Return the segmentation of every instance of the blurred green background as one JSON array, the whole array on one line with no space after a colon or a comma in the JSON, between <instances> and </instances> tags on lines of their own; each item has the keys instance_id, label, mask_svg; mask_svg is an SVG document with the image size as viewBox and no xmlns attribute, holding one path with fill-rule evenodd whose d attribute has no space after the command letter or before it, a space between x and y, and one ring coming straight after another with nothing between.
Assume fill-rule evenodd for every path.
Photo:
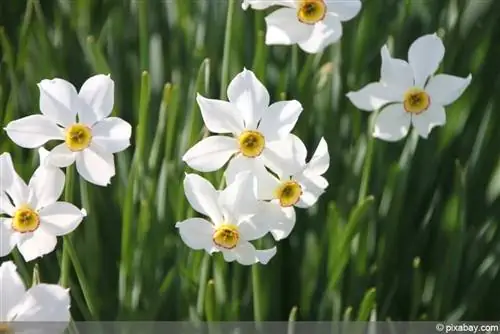
<instances>
[{"instance_id":1,"label":"blurred green background","mask_svg":"<svg viewBox=\"0 0 500 334\"><path fill-rule=\"evenodd\" d=\"M500 161L500 67L500 0L365 0L360 15L344 24L343 40L318 55L307 55L296 47L264 46L265 12L242 11L240 0L21 0L0 2L0 117L2 124L39 111L37 82L45 78L61 77L78 87L94 73L110 73L116 84L114 113L134 125L133 146L117 156L117 174L107 189L77 180L64 196L85 207L90 215L66 242L72 265L64 267L71 287L73 318L77 320L333 320L345 319L412 320L498 320L500 307ZM204 135L203 124L195 99L197 91L211 98L224 97L227 82L245 67L253 70L269 89L273 101L285 98L299 100L305 108L295 130L312 152L323 135L330 146L331 166L326 176L331 186L313 209L299 211L295 230L288 239L279 243L277 255L267 266L246 267L223 262L221 254L210 257L186 248L173 225L194 215L184 197L181 178L188 169L180 159L184 152ZM370 140L370 114L355 109L344 95L380 78L380 49L387 41L394 56L405 59L409 45L419 36L435 32L442 37L447 50L441 71L458 76L473 75L472 83L461 98L447 109L447 126L435 129L428 140L418 140L414 133L397 143ZM57 251L26 265L16 251L13 255L25 280L30 283L35 262L42 282L58 283L63 242L60 238ZM17 148L2 131L0 135L1 152L10 151L20 174L27 180L38 163L36 151ZM205 175L217 186L223 171ZM272 240L264 239L260 246L273 245Z\"/></svg>"}]
</instances>

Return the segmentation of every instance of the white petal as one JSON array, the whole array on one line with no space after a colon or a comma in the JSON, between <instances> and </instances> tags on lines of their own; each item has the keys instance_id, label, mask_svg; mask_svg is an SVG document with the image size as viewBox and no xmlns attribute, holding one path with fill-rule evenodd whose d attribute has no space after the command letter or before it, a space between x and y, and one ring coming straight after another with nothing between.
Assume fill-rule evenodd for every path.
<instances>
[{"instance_id":1,"label":"white petal","mask_svg":"<svg viewBox=\"0 0 500 334\"><path fill-rule=\"evenodd\" d=\"M300 180L300 184L302 188L302 194L299 201L295 206L302 208L309 208L316 204L320 196L324 193L324 189L317 186L313 183L309 181L308 177L302 177Z\"/></svg>"},{"instance_id":2,"label":"white petal","mask_svg":"<svg viewBox=\"0 0 500 334\"><path fill-rule=\"evenodd\" d=\"M243 10L247 10L249 6L250 7L255 10L261 10L269 8L269 7L277 5L293 7L295 6L295 0L243 0L242 7Z\"/></svg>"},{"instance_id":3,"label":"white petal","mask_svg":"<svg viewBox=\"0 0 500 334\"><path fill-rule=\"evenodd\" d=\"M254 169L253 172L256 178L257 184L257 196L259 200L270 200L274 199L275 195L275 191L280 184L280 180L272 174L262 165Z\"/></svg>"},{"instance_id":4,"label":"white petal","mask_svg":"<svg viewBox=\"0 0 500 334\"><path fill-rule=\"evenodd\" d=\"M195 211L209 217L215 224L223 221L223 216L218 203L219 194L210 182L196 174L186 174L184 181L184 189L187 200Z\"/></svg>"},{"instance_id":5,"label":"white petal","mask_svg":"<svg viewBox=\"0 0 500 334\"><path fill-rule=\"evenodd\" d=\"M266 202L262 203L262 215L266 217L268 221L268 225L271 233L276 241L284 239L288 237L292 231L295 225L296 220L295 209L292 207L281 207L278 202L275 201L271 202Z\"/></svg>"},{"instance_id":6,"label":"white petal","mask_svg":"<svg viewBox=\"0 0 500 334\"><path fill-rule=\"evenodd\" d=\"M414 70L415 84L418 87L423 87L428 77L432 75L438 68L444 56L445 48L441 39L435 34L429 34L420 37L413 42L408 51L408 57L409 63Z\"/></svg>"},{"instance_id":7,"label":"white petal","mask_svg":"<svg viewBox=\"0 0 500 334\"><path fill-rule=\"evenodd\" d=\"M5 261L0 266L0 321L7 321L7 315L12 308L16 306L22 299L25 292L25 286L19 274L18 274L16 265L11 261Z\"/></svg>"},{"instance_id":8,"label":"white petal","mask_svg":"<svg viewBox=\"0 0 500 334\"><path fill-rule=\"evenodd\" d=\"M54 166L59 167L66 167L70 165L75 162L76 157L77 153L70 151L66 143L62 143L57 146L50 151L46 159L47 163Z\"/></svg>"},{"instance_id":9,"label":"white petal","mask_svg":"<svg viewBox=\"0 0 500 334\"><path fill-rule=\"evenodd\" d=\"M265 17L266 27L265 45L291 45L308 39L311 35L314 28L313 25L308 25L300 22L297 18L297 10L290 8L280 8Z\"/></svg>"},{"instance_id":10,"label":"white petal","mask_svg":"<svg viewBox=\"0 0 500 334\"><path fill-rule=\"evenodd\" d=\"M266 235L269 231L268 225L262 219L266 217L259 217L264 215L260 213L258 215L251 218L240 221L238 225L239 231L243 240L251 241L254 240L259 239Z\"/></svg>"},{"instance_id":11,"label":"white petal","mask_svg":"<svg viewBox=\"0 0 500 334\"><path fill-rule=\"evenodd\" d=\"M57 242L57 237L53 235L47 233L42 229L39 228L29 236L26 236L21 239L18 244L18 249L22 255L25 261L28 262L45 255L51 253L55 249Z\"/></svg>"},{"instance_id":12,"label":"white petal","mask_svg":"<svg viewBox=\"0 0 500 334\"><path fill-rule=\"evenodd\" d=\"M234 182L230 183L219 195L218 202L224 213L226 218L230 218L234 219L233 224L238 223L240 218L246 216L256 213L258 209L257 198L256 199L255 179L254 175L249 171L245 171L236 175Z\"/></svg>"},{"instance_id":13,"label":"white petal","mask_svg":"<svg viewBox=\"0 0 500 334\"><path fill-rule=\"evenodd\" d=\"M5 130L10 139L16 144L21 147L31 149L40 147L50 140L63 140L64 138L62 129L56 125L56 123L44 115L31 115L8 123Z\"/></svg>"},{"instance_id":14,"label":"white petal","mask_svg":"<svg viewBox=\"0 0 500 334\"><path fill-rule=\"evenodd\" d=\"M0 257L8 256L16 245L18 240L18 237L14 230L11 228L12 220L11 218L0 218ZM1 309L0 312L1 315Z\"/></svg>"},{"instance_id":15,"label":"white petal","mask_svg":"<svg viewBox=\"0 0 500 334\"><path fill-rule=\"evenodd\" d=\"M0 214L6 214L13 217L15 209L11 202L4 193L0 193Z\"/></svg>"},{"instance_id":16,"label":"white petal","mask_svg":"<svg viewBox=\"0 0 500 334\"><path fill-rule=\"evenodd\" d=\"M26 293L23 298L15 308L15 318L16 322L55 322L68 323L70 320L70 314L69 310L70 306L70 301L69 290L54 284L44 284L42 283L30 288Z\"/></svg>"},{"instance_id":17,"label":"white petal","mask_svg":"<svg viewBox=\"0 0 500 334\"><path fill-rule=\"evenodd\" d=\"M120 152L126 149L130 146L130 140L132 132L132 128L129 123L117 117L110 117L97 122L92 128L92 141L103 149L106 153L115 153Z\"/></svg>"},{"instance_id":18,"label":"white petal","mask_svg":"<svg viewBox=\"0 0 500 334\"><path fill-rule=\"evenodd\" d=\"M26 203L28 199L30 191L28 187L24 181L17 173L14 168L11 156L7 153L8 154L3 154L0 158L0 165L2 177L0 180L2 183L0 186L1 190L5 191L9 195L15 207Z\"/></svg>"},{"instance_id":19,"label":"white petal","mask_svg":"<svg viewBox=\"0 0 500 334\"><path fill-rule=\"evenodd\" d=\"M86 104L91 107L87 112L79 113L79 120L82 122L91 126L95 123L102 120L110 115L112 111L114 103L114 82L109 75L104 75L100 74L91 77L85 81L80 90L79 95Z\"/></svg>"},{"instance_id":20,"label":"white petal","mask_svg":"<svg viewBox=\"0 0 500 334\"><path fill-rule=\"evenodd\" d=\"M266 143L266 147L261 156L265 166L271 169L276 174L281 177L282 176L291 175L303 168L305 161L300 159L302 155L296 152L301 152L302 145L292 145L299 139L296 135L291 135L283 140Z\"/></svg>"},{"instance_id":21,"label":"white petal","mask_svg":"<svg viewBox=\"0 0 500 334\"><path fill-rule=\"evenodd\" d=\"M329 0L328 3L328 12L332 12L338 16L341 21L346 21L350 20L356 16L361 10L362 4L360 0Z\"/></svg>"},{"instance_id":22,"label":"white petal","mask_svg":"<svg viewBox=\"0 0 500 334\"><path fill-rule=\"evenodd\" d=\"M230 184L234 182L238 174L246 171L250 171L255 175L255 169L263 166L261 159L255 158L250 158L246 157L241 154L237 154L230 160L226 169L224 173L226 184Z\"/></svg>"},{"instance_id":23,"label":"white petal","mask_svg":"<svg viewBox=\"0 0 500 334\"><path fill-rule=\"evenodd\" d=\"M76 115L82 103L74 86L69 82L62 79L56 78L51 80L43 79L38 85L40 92L40 111L54 122L63 126L67 126L76 122Z\"/></svg>"},{"instance_id":24,"label":"white petal","mask_svg":"<svg viewBox=\"0 0 500 334\"><path fill-rule=\"evenodd\" d=\"M186 152L182 158L183 161L190 167L201 172L211 172L219 169L226 164L233 154L238 151L237 143L235 138L223 136L210 136L197 143Z\"/></svg>"},{"instance_id":25,"label":"white petal","mask_svg":"<svg viewBox=\"0 0 500 334\"><path fill-rule=\"evenodd\" d=\"M446 106L452 103L460 97L464 91L469 85L473 77L470 75L466 78L462 78L455 76L444 74L438 74L430 79L425 89L430 96L432 103L436 103L441 105Z\"/></svg>"},{"instance_id":26,"label":"white petal","mask_svg":"<svg viewBox=\"0 0 500 334\"><path fill-rule=\"evenodd\" d=\"M387 141L397 141L403 138L407 135L411 121L411 115L405 111L402 104L397 104L389 105L381 111L376 120L374 129L373 136Z\"/></svg>"},{"instance_id":27,"label":"white petal","mask_svg":"<svg viewBox=\"0 0 500 334\"><path fill-rule=\"evenodd\" d=\"M384 45L381 50L382 65L381 66L381 82L387 86L389 86L394 95L397 96L398 95L402 97L407 89L413 86L414 82L414 78L413 71L411 67L406 61L396 58L392 58L389 52L387 45Z\"/></svg>"},{"instance_id":28,"label":"white petal","mask_svg":"<svg viewBox=\"0 0 500 334\"><path fill-rule=\"evenodd\" d=\"M308 162L304 172L313 175L321 175L325 173L328 169L330 164L330 158L327 144L324 138L322 137L310 161Z\"/></svg>"},{"instance_id":29,"label":"white petal","mask_svg":"<svg viewBox=\"0 0 500 334\"><path fill-rule=\"evenodd\" d=\"M229 102L206 98L198 94L196 99L199 106L205 124L209 131L220 134L235 133L239 133L244 129L243 119L243 115L241 115L237 105Z\"/></svg>"},{"instance_id":30,"label":"white petal","mask_svg":"<svg viewBox=\"0 0 500 334\"><path fill-rule=\"evenodd\" d=\"M29 182L28 187L34 192L37 202L32 204L38 209L56 202L62 194L65 183L65 174L60 169L50 165L43 165L37 168Z\"/></svg>"},{"instance_id":31,"label":"white petal","mask_svg":"<svg viewBox=\"0 0 500 334\"><path fill-rule=\"evenodd\" d=\"M389 89L389 87L379 82L370 83L357 91L350 92L346 95L355 106L359 109L367 111L371 111L379 109L390 102L401 101L403 97L394 92Z\"/></svg>"},{"instance_id":32,"label":"white petal","mask_svg":"<svg viewBox=\"0 0 500 334\"><path fill-rule=\"evenodd\" d=\"M269 249L260 250L256 250L255 253L258 262L265 265L266 264L274 257L277 251L277 247L273 247Z\"/></svg>"},{"instance_id":33,"label":"white petal","mask_svg":"<svg viewBox=\"0 0 500 334\"><path fill-rule=\"evenodd\" d=\"M43 147L41 147L38 149L39 157L39 164L40 166L48 164L47 163L47 158L50 152Z\"/></svg>"},{"instance_id":34,"label":"white petal","mask_svg":"<svg viewBox=\"0 0 500 334\"><path fill-rule=\"evenodd\" d=\"M181 222L176 223L175 227L179 229L180 236L184 243L189 247L195 250L199 250L203 249L209 252L213 246L213 239L214 228L212 224L205 219L197 218L192 218Z\"/></svg>"},{"instance_id":35,"label":"white petal","mask_svg":"<svg viewBox=\"0 0 500 334\"><path fill-rule=\"evenodd\" d=\"M418 115L414 115L412 118L412 123L419 135L424 138L428 138L429 135L432 129L437 126L443 126L446 122L446 115L445 111L443 107L437 104L431 104L431 106L424 112Z\"/></svg>"},{"instance_id":36,"label":"white petal","mask_svg":"<svg viewBox=\"0 0 500 334\"><path fill-rule=\"evenodd\" d=\"M299 101L294 100L292 101L282 101L274 103L265 110L262 116L261 121L258 126L258 130L263 134L266 140L271 141L285 138L292 130L294 128L303 109Z\"/></svg>"},{"instance_id":37,"label":"white petal","mask_svg":"<svg viewBox=\"0 0 500 334\"><path fill-rule=\"evenodd\" d=\"M84 217L84 213L71 203L63 202L56 202L41 209L39 212L41 222L40 227L41 229L50 234L57 236L62 236L70 233L75 230L82 221Z\"/></svg>"},{"instance_id":38,"label":"white petal","mask_svg":"<svg viewBox=\"0 0 500 334\"><path fill-rule=\"evenodd\" d=\"M250 129L255 129L263 111L269 106L270 97L268 92L264 85L260 82L253 72L245 69L235 77L230 83L227 90L228 99L232 103L236 105L242 116L245 128Z\"/></svg>"},{"instance_id":39,"label":"white petal","mask_svg":"<svg viewBox=\"0 0 500 334\"><path fill-rule=\"evenodd\" d=\"M258 262L258 259L256 255L256 250L254 246L252 244L247 241L240 241L240 243L231 251L234 255L237 262L243 265L250 265L254 264Z\"/></svg>"},{"instance_id":40,"label":"white petal","mask_svg":"<svg viewBox=\"0 0 500 334\"><path fill-rule=\"evenodd\" d=\"M113 154L105 152L101 149L93 144L91 144L90 147L80 152L76 156L76 168L79 174L86 180L91 183L101 186L106 186L110 184L110 180L115 174L114 158Z\"/></svg>"},{"instance_id":41,"label":"white petal","mask_svg":"<svg viewBox=\"0 0 500 334\"><path fill-rule=\"evenodd\" d=\"M318 53L322 51L328 46L336 42L341 38L343 31L341 23L339 17L331 13L327 13L323 21L321 21L313 26L313 30L309 37L305 40L298 42L299 47L305 52L313 54Z\"/></svg>"},{"instance_id":42,"label":"white petal","mask_svg":"<svg viewBox=\"0 0 500 334\"><path fill-rule=\"evenodd\" d=\"M232 262L236 260L236 254L231 250L221 249L221 251L223 255L224 260L227 262Z\"/></svg>"}]
</instances>

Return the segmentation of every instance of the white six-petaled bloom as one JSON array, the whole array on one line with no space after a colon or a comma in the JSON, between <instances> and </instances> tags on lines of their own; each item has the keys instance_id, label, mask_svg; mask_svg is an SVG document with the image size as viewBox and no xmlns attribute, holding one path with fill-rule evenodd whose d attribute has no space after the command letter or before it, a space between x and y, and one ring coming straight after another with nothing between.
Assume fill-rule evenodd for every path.
<instances>
[{"instance_id":1,"label":"white six-petaled bloom","mask_svg":"<svg viewBox=\"0 0 500 334\"><path fill-rule=\"evenodd\" d=\"M301 49L309 53L317 53L322 51L328 46L336 42L341 38L343 30L341 22L350 20L356 16L361 9L362 5L361 0L244 0L242 6L244 10L250 7L257 10L265 9L272 6L277 5L284 6L269 14L265 19L267 27L265 41L267 45L287 45L298 44Z\"/></svg>"},{"instance_id":2,"label":"white six-petaled bloom","mask_svg":"<svg viewBox=\"0 0 500 334\"><path fill-rule=\"evenodd\" d=\"M50 284L38 284L33 286L27 290L13 262L3 262L0 266L0 333L15 333L24 332L28 330L38 329L37 332L47 332L54 333L63 332L70 320L70 300L69 291L61 286ZM54 325L41 325L40 322L51 322L58 323ZM29 322L36 322L37 324L30 327Z\"/></svg>"},{"instance_id":3,"label":"white six-petaled bloom","mask_svg":"<svg viewBox=\"0 0 500 334\"><path fill-rule=\"evenodd\" d=\"M10 122L5 129L9 137L18 145L25 148L37 148L42 146L50 140L61 140L65 142L55 147L50 153L49 157L50 163L58 167L67 167L76 161L76 168L79 174L86 180L97 185L104 186L108 185L115 174L114 158L113 154L124 150L130 145L131 127L129 123L117 117L108 117L112 112L114 101L114 82L108 75L95 75L87 80L78 92L72 84L62 79L42 80L38 85L40 92L40 109L42 114L32 115Z\"/></svg>"},{"instance_id":4,"label":"white six-petaled bloom","mask_svg":"<svg viewBox=\"0 0 500 334\"><path fill-rule=\"evenodd\" d=\"M58 201L63 191L65 180L65 175L61 170L47 163L43 158L46 154L45 150L41 147L40 152L41 163L27 185L15 171L10 154L6 153L0 155L0 217L0 257L8 255L16 245L26 262L47 254L54 250L57 242L57 236L65 235L73 231L81 222L86 214L84 209L80 210L71 203Z\"/></svg>"},{"instance_id":5,"label":"white six-petaled bloom","mask_svg":"<svg viewBox=\"0 0 500 334\"><path fill-rule=\"evenodd\" d=\"M435 34L427 34L414 41L408 50L408 62L390 56L388 48L384 46L381 50L382 63L381 68L381 78L379 82L371 83L356 92L350 92L346 95L357 108L368 111L382 109L375 122L373 136L388 141L397 141L407 136L411 123L421 137L426 138L434 127L444 125L447 120L444 107L457 100L470 83L472 78L470 74L467 79L445 74L434 75L444 57L445 49L441 39Z\"/></svg>"},{"instance_id":6,"label":"white six-petaled bloom","mask_svg":"<svg viewBox=\"0 0 500 334\"><path fill-rule=\"evenodd\" d=\"M268 217L268 223L270 227L270 232L276 240L281 240L289 236L295 224L295 211L294 206L301 208L309 208L315 204L320 196L328 186L328 182L322 175L328 170L330 162L330 158L326 141L322 137L310 161L306 163L307 149L301 140L293 134L288 137L290 147L293 147L295 163L283 166L276 171L277 177L269 172L264 168L256 168L252 171L256 178L257 182L257 198L262 201L261 206L262 213ZM231 180L235 177L226 173L226 177ZM233 170L232 174L239 171Z\"/></svg>"},{"instance_id":7,"label":"white six-petaled bloom","mask_svg":"<svg viewBox=\"0 0 500 334\"><path fill-rule=\"evenodd\" d=\"M194 210L208 217L210 220L199 218L191 218L176 224L182 239L186 245L195 250L204 250L210 254L221 251L224 259L229 262L236 260L239 264L248 265L258 263L267 264L276 253L276 247L257 251L250 241L263 237L269 231L265 215L259 214L259 206L255 195L254 178L249 172L243 172L236 177L234 182L221 191L217 191L207 180L195 174L187 174L184 181L184 188L187 199Z\"/></svg>"},{"instance_id":8,"label":"white six-petaled bloom","mask_svg":"<svg viewBox=\"0 0 500 334\"><path fill-rule=\"evenodd\" d=\"M269 105L270 98L267 90L251 71L245 69L229 83L227 94L230 102L205 98L198 94L197 99L204 122L209 131L219 134L231 134L231 136L220 135L210 136L197 143L184 154L183 159L191 168L203 172L210 172L220 169L231 159L227 169L231 169L233 164L244 164L250 168L254 164L261 164L271 168L285 164L291 157L291 152L285 140L295 125L302 110L301 104L297 100L287 101L280 101Z\"/></svg>"}]
</instances>

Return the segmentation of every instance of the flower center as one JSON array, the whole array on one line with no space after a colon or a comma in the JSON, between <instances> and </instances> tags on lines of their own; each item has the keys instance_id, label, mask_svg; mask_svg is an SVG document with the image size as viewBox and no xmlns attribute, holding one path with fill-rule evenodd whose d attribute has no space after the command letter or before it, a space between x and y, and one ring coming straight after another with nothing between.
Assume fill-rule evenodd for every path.
<instances>
[{"instance_id":1,"label":"flower center","mask_svg":"<svg viewBox=\"0 0 500 334\"><path fill-rule=\"evenodd\" d=\"M14 331L5 323L1 323L0 321L0 334L14 334Z\"/></svg>"},{"instance_id":2,"label":"flower center","mask_svg":"<svg viewBox=\"0 0 500 334\"><path fill-rule=\"evenodd\" d=\"M22 233L32 232L36 230L40 224L39 214L30 207L26 205L23 205L16 211L12 220L12 228L16 231Z\"/></svg>"},{"instance_id":3,"label":"flower center","mask_svg":"<svg viewBox=\"0 0 500 334\"><path fill-rule=\"evenodd\" d=\"M76 123L78 124L71 125L66 131L65 140L66 144L71 151L80 151L86 149L90 145L92 138L92 133L90 128L85 125Z\"/></svg>"},{"instance_id":4,"label":"flower center","mask_svg":"<svg viewBox=\"0 0 500 334\"><path fill-rule=\"evenodd\" d=\"M281 207L289 207L295 205L299 200L302 194L302 189L299 183L292 181L284 181L275 191L275 198L279 199Z\"/></svg>"},{"instance_id":5,"label":"flower center","mask_svg":"<svg viewBox=\"0 0 500 334\"><path fill-rule=\"evenodd\" d=\"M410 88L404 95L404 107L407 112L415 114L419 114L428 109L430 105L430 98L428 94L423 90L419 88Z\"/></svg>"},{"instance_id":6,"label":"flower center","mask_svg":"<svg viewBox=\"0 0 500 334\"><path fill-rule=\"evenodd\" d=\"M237 246L239 241L240 237L237 226L230 224L224 224L219 226L213 234L213 242L218 246L227 249L232 249Z\"/></svg>"},{"instance_id":7,"label":"flower center","mask_svg":"<svg viewBox=\"0 0 500 334\"><path fill-rule=\"evenodd\" d=\"M325 16L327 10L326 5L324 0L301 0L298 8L297 17L300 22L307 24L315 24L322 20Z\"/></svg>"},{"instance_id":8,"label":"flower center","mask_svg":"<svg viewBox=\"0 0 500 334\"><path fill-rule=\"evenodd\" d=\"M261 154L265 146L265 138L260 132L247 130L241 133L238 139L239 147L240 152L246 157L255 158Z\"/></svg>"}]
</instances>

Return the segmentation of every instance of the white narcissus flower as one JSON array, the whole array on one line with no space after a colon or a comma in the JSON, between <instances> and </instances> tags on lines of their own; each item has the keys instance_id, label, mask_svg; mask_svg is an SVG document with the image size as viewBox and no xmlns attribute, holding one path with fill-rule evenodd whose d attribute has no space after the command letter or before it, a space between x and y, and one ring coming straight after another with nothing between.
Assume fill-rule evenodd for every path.
<instances>
[{"instance_id":1,"label":"white narcissus flower","mask_svg":"<svg viewBox=\"0 0 500 334\"><path fill-rule=\"evenodd\" d=\"M49 156L50 163L58 167L67 167L76 161L76 168L79 174L87 181L100 186L110 185L110 180L115 174L114 158L113 154L124 150L130 146L131 128L129 123L117 117L108 117L112 112L114 101L114 81L107 75L95 75L87 80L78 92L72 84L62 79L42 80L38 85L40 92L40 109L42 114L32 115L10 122L5 129L9 137L18 145L25 148L37 148L42 146L50 140L63 140L64 142L53 149Z\"/></svg>"},{"instance_id":2,"label":"white narcissus flower","mask_svg":"<svg viewBox=\"0 0 500 334\"><path fill-rule=\"evenodd\" d=\"M330 162L330 158L326 141L322 137L310 161L306 164L307 149L301 140L294 135L290 135L288 139L291 147L293 147L294 155L296 161L293 165L283 166L280 170L276 170L277 177L270 173L264 168L256 168L252 171L256 177L257 181L257 195L258 199L265 202L261 202L261 212L268 217L268 223L270 227L270 231L276 240L280 240L289 236L295 224L295 211L294 207L303 208L308 208L314 205L320 196L328 186L328 182L322 175L328 170ZM234 178L234 175L227 173L226 176L230 180ZM238 173L238 169L234 169L230 173ZM240 169L245 170L244 166L240 165Z\"/></svg>"},{"instance_id":3,"label":"white narcissus flower","mask_svg":"<svg viewBox=\"0 0 500 334\"><path fill-rule=\"evenodd\" d=\"M231 159L228 168L236 161L243 160L250 169L253 164L262 164L272 169L274 166L286 164L287 159L291 159L291 152L284 140L294 127L302 110L301 104L297 101L279 101L269 106L270 97L267 90L251 71L245 69L229 83L227 94L230 102L205 98L198 94L197 99L205 125L211 133L224 134L231 134L231 136L216 135L207 137L196 144L185 153L182 159L193 169L203 172L210 172L220 169Z\"/></svg>"},{"instance_id":4,"label":"white narcissus flower","mask_svg":"<svg viewBox=\"0 0 500 334\"><path fill-rule=\"evenodd\" d=\"M272 6L277 5L284 6L269 14L265 19L267 25L265 43L268 45L287 45L298 44L301 49L309 53L317 53L322 51L328 46L336 42L341 38L343 30L341 22L350 20L356 16L361 9L362 5L361 0L244 0L242 6L244 10L250 7L257 10L265 9Z\"/></svg>"},{"instance_id":5,"label":"white narcissus flower","mask_svg":"<svg viewBox=\"0 0 500 334\"><path fill-rule=\"evenodd\" d=\"M11 181L7 184L0 184L0 257L8 255L16 245L25 260L30 261L54 251L57 241L57 237L68 234L78 227L86 214L84 209L80 210L71 203L57 201L64 190L65 176L61 170L43 161L34 173L28 185L21 179L14 169L10 153L5 153L0 156L0 161L2 180L11 177ZM46 154L43 148L39 150L41 158Z\"/></svg>"},{"instance_id":6,"label":"white narcissus flower","mask_svg":"<svg viewBox=\"0 0 500 334\"><path fill-rule=\"evenodd\" d=\"M445 48L440 38L435 34L427 34L414 41L408 51L408 62L391 57L386 45L381 50L382 63L380 81L372 83L355 92L350 92L346 95L356 107L363 110L371 111L383 108L377 117L373 136L388 141L397 141L407 136L411 123L421 137L427 138L434 127L444 125L446 121L445 107L458 99L471 82L472 76L465 78L444 74L433 75L438 68L444 56Z\"/></svg>"},{"instance_id":7,"label":"white narcissus flower","mask_svg":"<svg viewBox=\"0 0 500 334\"><path fill-rule=\"evenodd\" d=\"M39 332L62 333L70 322L70 301L69 290L57 285L49 284L38 284L33 286L27 290L13 262L9 261L1 263L0 268L0 333L10 333ZM51 324L39 324L42 322L51 322ZM36 324L29 325L35 321Z\"/></svg>"},{"instance_id":8,"label":"white narcissus flower","mask_svg":"<svg viewBox=\"0 0 500 334\"><path fill-rule=\"evenodd\" d=\"M251 265L257 263L267 264L276 253L276 247L257 251L250 241L259 239L269 232L266 217L258 212L259 207L254 190L254 177L247 171L237 176L234 182L221 191L217 191L207 180L195 174L187 174L184 181L184 188L187 199L195 211L207 216L209 220L201 218L191 218L176 224L182 239L187 246L195 250L204 250L210 254L221 251L226 262L230 262L235 260L242 265Z\"/></svg>"}]
</instances>

